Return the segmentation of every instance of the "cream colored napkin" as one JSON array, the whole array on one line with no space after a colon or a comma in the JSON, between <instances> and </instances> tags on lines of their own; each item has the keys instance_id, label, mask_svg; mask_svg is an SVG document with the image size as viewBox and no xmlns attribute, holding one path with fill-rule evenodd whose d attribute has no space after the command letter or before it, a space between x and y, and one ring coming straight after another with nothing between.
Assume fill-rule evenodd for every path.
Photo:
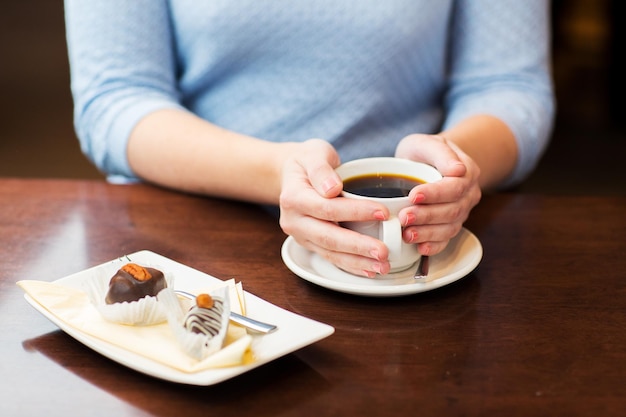
<instances>
[{"instance_id":1,"label":"cream colored napkin","mask_svg":"<svg viewBox=\"0 0 626 417\"><path fill-rule=\"evenodd\" d=\"M191 373L213 368L239 365L247 362L251 356L249 351L252 339L241 326L230 324L223 348L202 361L195 360L182 351L167 323L148 326L134 326L117 324L105 320L90 300L86 293L82 290L53 283L33 280L22 280L17 283L30 297L64 323L84 333L148 358L154 361L186 373ZM228 280L219 285L228 285L232 311L245 314L245 306L243 302L243 291L240 283L235 284L234 280ZM192 293L210 292L217 287L193 290Z\"/></svg>"}]
</instances>

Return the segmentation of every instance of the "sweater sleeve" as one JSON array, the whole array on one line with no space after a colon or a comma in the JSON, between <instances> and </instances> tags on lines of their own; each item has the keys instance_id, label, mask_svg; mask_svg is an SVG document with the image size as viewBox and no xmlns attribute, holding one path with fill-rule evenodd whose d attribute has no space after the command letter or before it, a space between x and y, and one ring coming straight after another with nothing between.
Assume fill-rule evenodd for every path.
<instances>
[{"instance_id":1,"label":"sweater sleeve","mask_svg":"<svg viewBox=\"0 0 626 417\"><path fill-rule=\"evenodd\" d=\"M176 70L173 54L171 29L166 0L90 0L65 0L65 9L67 38L71 77L71 87L74 100L74 121L77 134L83 151L94 164L111 178L135 178L128 162L126 152L128 138L133 128L142 117L155 110L167 108L181 108L175 82Z\"/></svg>"},{"instance_id":2,"label":"sweater sleeve","mask_svg":"<svg viewBox=\"0 0 626 417\"><path fill-rule=\"evenodd\" d=\"M449 127L472 115L487 114L497 117L507 124L514 134L519 151L517 164L512 174L503 186L510 186L520 182L533 170L547 146L551 132L555 108L549 62L549 45L550 41L549 22L549 3L544 0L498 0L459 0L454 15L450 69L451 84L446 99L448 114L444 127Z\"/></svg>"}]
</instances>

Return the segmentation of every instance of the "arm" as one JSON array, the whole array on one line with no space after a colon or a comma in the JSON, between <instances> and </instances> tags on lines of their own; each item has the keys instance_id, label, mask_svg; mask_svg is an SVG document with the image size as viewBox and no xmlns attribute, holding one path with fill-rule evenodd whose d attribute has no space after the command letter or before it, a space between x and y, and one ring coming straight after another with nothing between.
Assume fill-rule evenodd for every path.
<instances>
[{"instance_id":1,"label":"arm","mask_svg":"<svg viewBox=\"0 0 626 417\"><path fill-rule=\"evenodd\" d=\"M131 135L128 152L131 165L140 176L158 184L187 191L276 204L280 199L281 214L280 223L285 232L296 237L303 246L316 252L347 270L372 277L377 273L386 273L389 269L386 246L380 241L337 226L337 222L352 220L381 220L390 216L386 208L370 201L355 203L347 199L335 198L342 190L341 182L334 170L339 164L339 155L326 141L313 139L300 143L275 144L225 130L187 113L174 110L164 110L147 116L138 125ZM175 141L182 136L185 141Z\"/></svg>"},{"instance_id":2,"label":"arm","mask_svg":"<svg viewBox=\"0 0 626 417\"><path fill-rule=\"evenodd\" d=\"M542 0L485 2L480 0L460 0L457 6L453 21L449 82L445 101L448 112L443 128L446 137L456 143L476 161L482 172L481 186L488 189L504 188L521 182L535 167L548 144L554 116L555 107L550 68L550 56L549 3Z\"/></svg>"},{"instance_id":3,"label":"arm","mask_svg":"<svg viewBox=\"0 0 626 417\"><path fill-rule=\"evenodd\" d=\"M277 204L281 186L281 172L285 159L298 148L301 144L289 143L272 143L223 129L188 112L176 110L161 110L148 115L141 120L131 134L128 146L128 158L132 170L143 179L167 187L184 191L262 203Z\"/></svg>"},{"instance_id":4,"label":"arm","mask_svg":"<svg viewBox=\"0 0 626 417\"><path fill-rule=\"evenodd\" d=\"M163 0L95 0L87 2L80 0L65 0L65 15L72 90L74 101L74 122L82 150L96 166L110 177L136 178L127 160L127 140L135 125L148 114L165 109L175 109L183 111L176 85L176 68L167 2Z\"/></svg>"},{"instance_id":5,"label":"arm","mask_svg":"<svg viewBox=\"0 0 626 417\"><path fill-rule=\"evenodd\" d=\"M440 183L418 186L411 194L415 205L401 213L401 218L408 226L405 230L405 240L417 243L422 253L431 255L440 252L459 231L475 205L479 202L482 191L505 187L519 182L531 172L547 145L554 114L554 102L549 70L548 47L549 42L548 19L548 4L540 0L520 2L508 1L486 4L482 1L460 0L453 21L450 80L446 101L449 110L441 135L410 135L401 141L396 152L397 156L428 162L436 166L446 177Z\"/></svg>"},{"instance_id":6,"label":"arm","mask_svg":"<svg viewBox=\"0 0 626 417\"><path fill-rule=\"evenodd\" d=\"M337 226L336 222L347 220L372 220L387 215L384 209L372 204L347 205L340 199L334 199L341 189L341 183L333 169L339 164L339 156L330 144L321 140L309 140L299 143L272 143L224 129L192 114L180 102L173 36L168 6L166 0L95 0L88 2L80 0L65 0L66 22L75 109L75 122L82 149L101 170L109 175L128 179L139 178L171 188L262 203L281 204L281 223L286 233L293 234L311 250L317 249L330 260L344 259L341 253L357 252L361 255L347 255L347 268L358 273L372 274L385 268L386 249L380 240L358 236L345 237L345 230ZM329 249L327 244L331 239L335 244Z\"/></svg>"},{"instance_id":7,"label":"arm","mask_svg":"<svg viewBox=\"0 0 626 417\"><path fill-rule=\"evenodd\" d=\"M280 169L283 160L295 147L291 142L280 145L227 131L197 117L183 107L177 85L177 66L173 44L173 30L167 2L163 0L97 0L86 2L79 0L65 0L68 46L72 75L72 89L75 101L75 122L82 149L95 164L110 177L139 178L164 186L191 192L223 196L277 205L280 186Z\"/></svg>"},{"instance_id":8,"label":"arm","mask_svg":"<svg viewBox=\"0 0 626 417\"><path fill-rule=\"evenodd\" d=\"M500 120L492 116L480 115L468 119L449 129L442 132L442 136L459 146L476 165L481 170L478 184L482 190L492 190L509 178L514 170L518 157L518 150L517 143L513 134L509 127Z\"/></svg>"}]
</instances>

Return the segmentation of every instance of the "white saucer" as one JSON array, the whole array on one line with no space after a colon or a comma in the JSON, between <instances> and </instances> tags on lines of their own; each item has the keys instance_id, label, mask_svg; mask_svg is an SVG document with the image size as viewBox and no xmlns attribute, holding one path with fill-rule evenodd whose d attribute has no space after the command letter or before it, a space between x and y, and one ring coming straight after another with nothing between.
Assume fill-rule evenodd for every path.
<instances>
[{"instance_id":1,"label":"white saucer","mask_svg":"<svg viewBox=\"0 0 626 417\"><path fill-rule=\"evenodd\" d=\"M281 254L284 262L289 269L303 279L326 288L350 294L380 297L387 297L413 294L432 290L454 282L464 277L474 270L482 258L483 250L478 238L464 227L459 234L450 242L444 251L430 258L428 281L423 283L415 282L413 277L414 269L372 278L366 278L353 275L338 268L318 255L302 247L290 235L283 244Z\"/></svg>"}]
</instances>

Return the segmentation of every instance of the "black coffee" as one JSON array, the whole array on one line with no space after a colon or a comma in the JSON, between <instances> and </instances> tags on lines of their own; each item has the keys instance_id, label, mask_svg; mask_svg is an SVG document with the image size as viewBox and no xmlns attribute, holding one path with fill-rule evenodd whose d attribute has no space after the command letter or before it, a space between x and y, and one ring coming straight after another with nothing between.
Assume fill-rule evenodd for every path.
<instances>
[{"instance_id":1,"label":"black coffee","mask_svg":"<svg viewBox=\"0 0 626 417\"><path fill-rule=\"evenodd\" d=\"M343 190L350 193L362 196L381 198L391 198L407 196L412 188L425 182L417 178L396 174L378 173L380 174L370 174L348 178L344 182Z\"/></svg>"}]
</instances>

